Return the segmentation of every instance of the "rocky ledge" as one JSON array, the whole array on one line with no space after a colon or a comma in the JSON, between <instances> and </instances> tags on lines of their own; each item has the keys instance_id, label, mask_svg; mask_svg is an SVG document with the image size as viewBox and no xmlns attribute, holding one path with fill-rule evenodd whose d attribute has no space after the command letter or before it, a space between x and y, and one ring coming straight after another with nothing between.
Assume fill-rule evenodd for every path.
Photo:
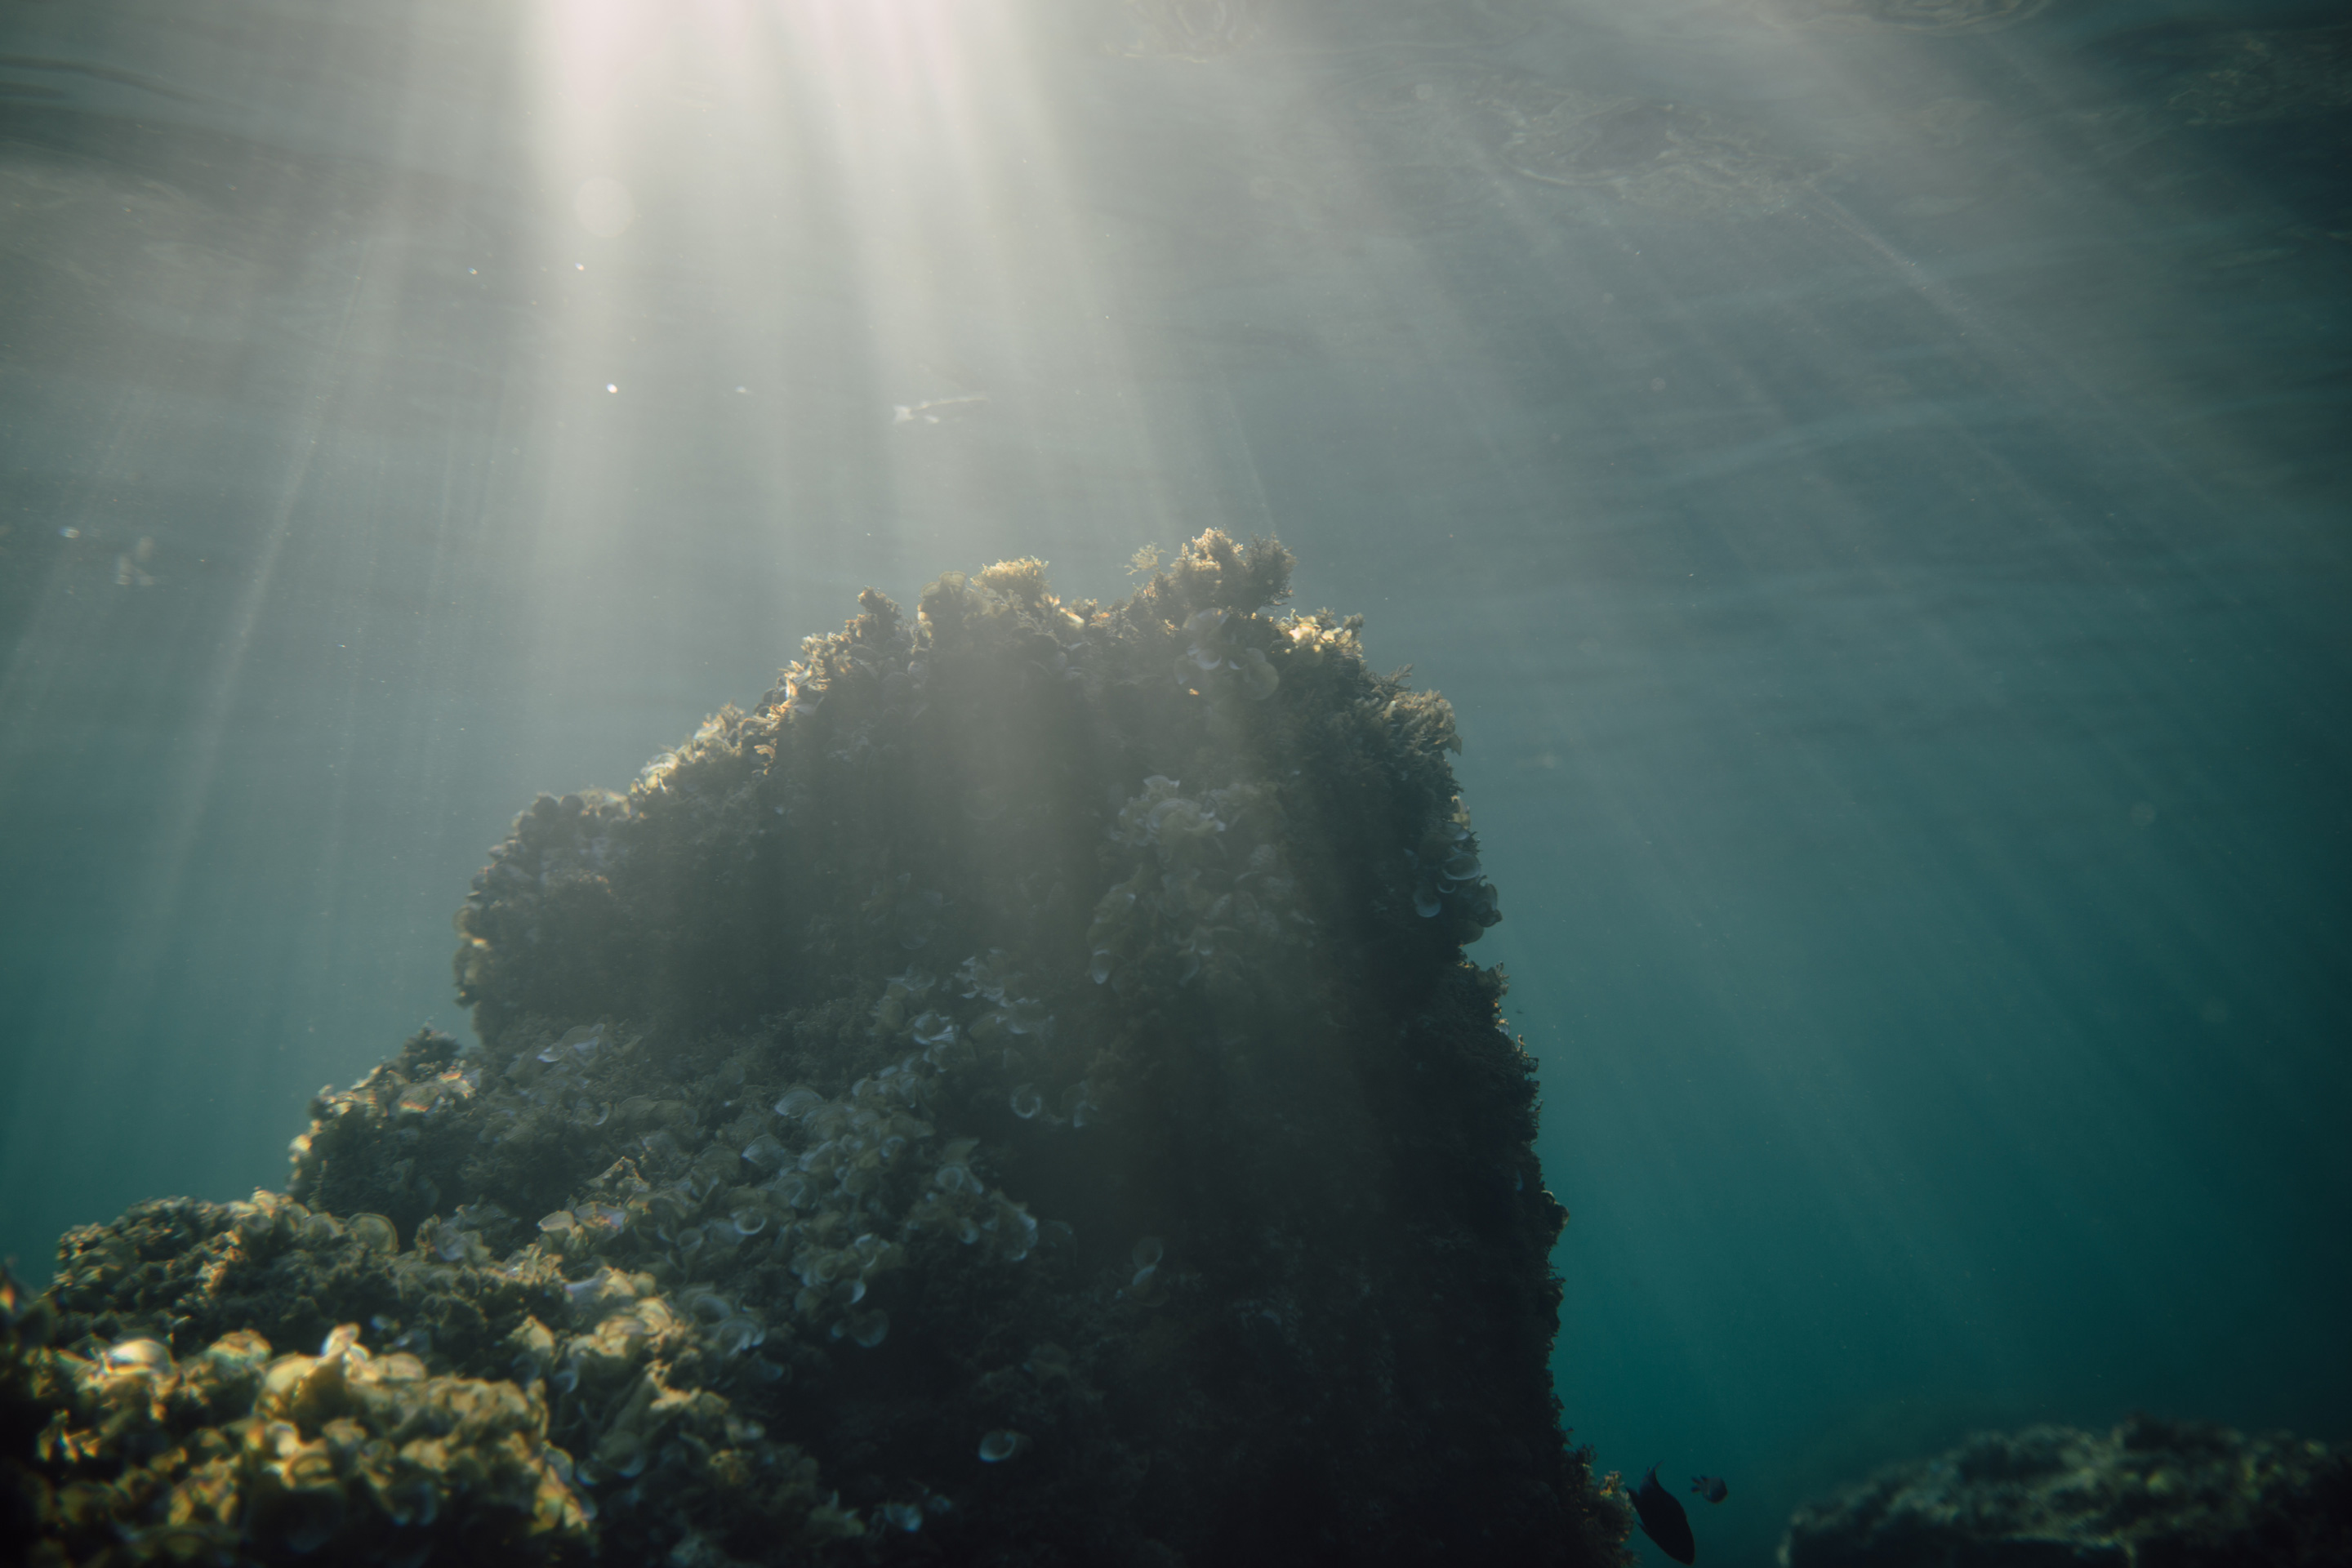
<instances>
[{"instance_id":1,"label":"rocky ledge","mask_svg":"<svg viewBox=\"0 0 2352 1568\"><path fill-rule=\"evenodd\" d=\"M2102 1435L2054 1425L1979 1435L1937 1458L1888 1468L1835 1499L1799 1510L1779 1554L1787 1568L2340 1568L2352 1562L2352 1451L2279 1434L2252 1437L2216 1426L2137 1416Z\"/></svg>"}]
</instances>

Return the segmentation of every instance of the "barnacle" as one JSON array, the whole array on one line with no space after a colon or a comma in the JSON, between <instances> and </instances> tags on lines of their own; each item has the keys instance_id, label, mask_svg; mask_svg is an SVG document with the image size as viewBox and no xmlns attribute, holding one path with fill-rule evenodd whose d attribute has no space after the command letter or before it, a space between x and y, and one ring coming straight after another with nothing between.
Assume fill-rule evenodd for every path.
<instances>
[{"instance_id":1,"label":"barnacle","mask_svg":"<svg viewBox=\"0 0 2352 1568\"><path fill-rule=\"evenodd\" d=\"M107 1347L100 1356L100 1364L110 1373L127 1373L148 1376L170 1376L173 1371L173 1360L168 1346L154 1339L142 1337L126 1340Z\"/></svg>"},{"instance_id":2,"label":"barnacle","mask_svg":"<svg viewBox=\"0 0 2352 1568\"><path fill-rule=\"evenodd\" d=\"M995 1429L983 1434L978 1446L978 1456L982 1462L995 1464L1013 1458L1029 1446L1029 1440L1022 1432L1007 1429Z\"/></svg>"},{"instance_id":3,"label":"barnacle","mask_svg":"<svg viewBox=\"0 0 2352 1568\"><path fill-rule=\"evenodd\" d=\"M764 1325L751 1315L737 1313L729 1317L717 1325L712 1335L713 1341L722 1354L732 1356L740 1354L763 1343L766 1338Z\"/></svg>"},{"instance_id":4,"label":"barnacle","mask_svg":"<svg viewBox=\"0 0 2352 1568\"><path fill-rule=\"evenodd\" d=\"M570 1458L547 1441L547 1408L513 1384L434 1375L412 1354L371 1355L356 1324L332 1330L316 1355L270 1356L266 1340L241 1330L175 1364L162 1342L142 1338L110 1345L97 1361L58 1351L35 1351L56 1409L40 1444L49 1459L77 1473L66 1515L52 1521L58 1536L129 1539L168 1562L223 1554L313 1555L338 1562L388 1563L455 1544L462 1530L502 1534L518 1561L560 1560L587 1545L588 1509L570 1483Z\"/></svg>"},{"instance_id":5,"label":"barnacle","mask_svg":"<svg viewBox=\"0 0 2352 1568\"><path fill-rule=\"evenodd\" d=\"M397 1230L389 1219L380 1215L363 1213L352 1215L348 1223L350 1233L364 1246L379 1253L397 1253L400 1246Z\"/></svg>"},{"instance_id":6,"label":"barnacle","mask_svg":"<svg viewBox=\"0 0 2352 1568\"><path fill-rule=\"evenodd\" d=\"M889 1330L889 1316L886 1310L875 1310L851 1313L833 1325L832 1332L835 1338L845 1337L861 1347L870 1349L882 1344Z\"/></svg>"}]
</instances>

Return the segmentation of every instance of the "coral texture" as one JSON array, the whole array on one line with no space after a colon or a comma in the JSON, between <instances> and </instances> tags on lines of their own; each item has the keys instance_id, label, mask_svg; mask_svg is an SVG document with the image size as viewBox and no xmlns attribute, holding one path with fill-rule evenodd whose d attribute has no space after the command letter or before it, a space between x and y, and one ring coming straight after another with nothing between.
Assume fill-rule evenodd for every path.
<instances>
[{"instance_id":1,"label":"coral texture","mask_svg":"<svg viewBox=\"0 0 2352 1568\"><path fill-rule=\"evenodd\" d=\"M2101 1435L2051 1425L1979 1436L1937 1458L1890 1468L1833 1500L1801 1510L1793 1519L1779 1555L1788 1568L2318 1568L2352 1563L2352 1454L2281 1434L2252 1438L2219 1426L2140 1416Z\"/></svg>"},{"instance_id":2,"label":"coral texture","mask_svg":"<svg viewBox=\"0 0 2352 1568\"><path fill-rule=\"evenodd\" d=\"M1118 606L1059 602L1034 560L932 584L913 617L870 590L843 633L816 638L751 711L724 710L622 793L541 797L519 817L460 910L457 979L481 1046L425 1031L350 1089L321 1093L282 1198L150 1205L65 1238L59 1278L11 1342L4 1427L21 1510L52 1561L196 1547L274 1563L352 1533L376 1552L684 1564L841 1561L1010 1563L1615 1563L1627 1521L1563 1439L1547 1367L1560 1289L1547 1259L1565 1217L1536 1163L1533 1064L1500 1023L1501 978L1461 952L1499 917L1447 759L1457 743L1448 704L1366 668L1352 619L1273 612L1288 592L1289 553L1208 532Z\"/></svg>"}]
</instances>

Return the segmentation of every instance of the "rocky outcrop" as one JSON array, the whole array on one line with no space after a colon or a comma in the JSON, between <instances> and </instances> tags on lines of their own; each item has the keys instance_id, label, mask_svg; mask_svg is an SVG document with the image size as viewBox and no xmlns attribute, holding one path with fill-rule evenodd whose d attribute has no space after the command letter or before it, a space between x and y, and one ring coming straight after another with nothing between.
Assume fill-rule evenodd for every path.
<instances>
[{"instance_id":1,"label":"rocky outcrop","mask_svg":"<svg viewBox=\"0 0 2352 1568\"><path fill-rule=\"evenodd\" d=\"M1780 1553L1787 1568L2339 1568L2352 1562L2352 1452L2280 1434L2251 1438L2220 1426L2139 1416L2103 1435L2053 1425L1979 1436L1935 1458L1889 1468L1832 1500L1805 1508L1793 1518Z\"/></svg>"},{"instance_id":2,"label":"rocky outcrop","mask_svg":"<svg viewBox=\"0 0 2352 1568\"><path fill-rule=\"evenodd\" d=\"M1502 977L1462 954L1498 912L1447 758L1456 742L1447 704L1366 668L1351 618L1283 613L1290 556L1208 533L1118 605L1060 601L1034 561L934 583L912 616L873 592L748 711L723 710L624 791L541 797L519 817L460 911L457 978L481 1043L424 1032L356 1085L320 1097L285 1193L238 1205L152 1204L65 1239L58 1283L12 1328L1 1425L24 1530L55 1563L190 1552L274 1563L334 1548L390 1562L584 1558L620 1563L1598 1563L1616 1561L1627 1522L1563 1439L1547 1369L1559 1292L1548 1256L1566 1215L1541 1182L1531 1061L1501 1026Z\"/></svg>"}]
</instances>

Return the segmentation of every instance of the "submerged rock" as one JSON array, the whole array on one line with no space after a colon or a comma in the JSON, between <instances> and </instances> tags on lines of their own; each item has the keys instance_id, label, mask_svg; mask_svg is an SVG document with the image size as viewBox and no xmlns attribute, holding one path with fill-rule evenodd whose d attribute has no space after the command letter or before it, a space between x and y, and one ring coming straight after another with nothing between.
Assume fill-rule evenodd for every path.
<instances>
[{"instance_id":1,"label":"submerged rock","mask_svg":"<svg viewBox=\"0 0 2352 1568\"><path fill-rule=\"evenodd\" d=\"M1533 1064L1500 1025L1502 978L1461 953L1498 914L1447 759L1458 743L1446 703L1369 671L1349 618L1270 612L1287 593L1288 553L1210 532L1123 605L1063 604L1034 561L933 584L913 618L871 591L842 634L816 638L754 710L719 713L622 793L542 796L519 817L460 911L457 979L482 1046L425 1031L351 1089L320 1096L283 1197L151 1204L66 1237L51 1291L15 1309L0 1369L0 1459L21 1505L0 1518L59 1564L141 1552L266 1560L671 1563L1614 1563L1630 1521L1563 1440L1547 1368L1560 1289L1547 1260L1564 1217L1536 1164Z\"/></svg>"},{"instance_id":2,"label":"submerged rock","mask_svg":"<svg viewBox=\"0 0 2352 1568\"><path fill-rule=\"evenodd\" d=\"M56 1316L48 1304L0 1331L0 1415L9 1440L9 1560L44 1562L275 1562L307 1556L335 1563L418 1563L428 1560L576 1563L589 1557L593 1505L574 1486L570 1457L548 1442L545 1400L509 1382L431 1374L422 1358L404 1352L372 1356L353 1323L331 1331L315 1354L273 1355L270 1342L253 1330L236 1330L177 1360L152 1338L81 1346L96 1355L37 1343Z\"/></svg>"},{"instance_id":3,"label":"submerged rock","mask_svg":"<svg viewBox=\"0 0 2352 1568\"><path fill-rule=\"evenodd\" d=\"M2138 1416L2103 1435L2053 1425L1977 1436L1940 1457L1887 1469L1833 1500L1809 1506L1794 1515L1779 1556L1787 1568L1948 1568L1956 1563L2021 1568L2317 1568L2352 1562L2352 1451L2278 1434L2251 1438L2220 1426Z\"/></svg>"}]
</instances>

